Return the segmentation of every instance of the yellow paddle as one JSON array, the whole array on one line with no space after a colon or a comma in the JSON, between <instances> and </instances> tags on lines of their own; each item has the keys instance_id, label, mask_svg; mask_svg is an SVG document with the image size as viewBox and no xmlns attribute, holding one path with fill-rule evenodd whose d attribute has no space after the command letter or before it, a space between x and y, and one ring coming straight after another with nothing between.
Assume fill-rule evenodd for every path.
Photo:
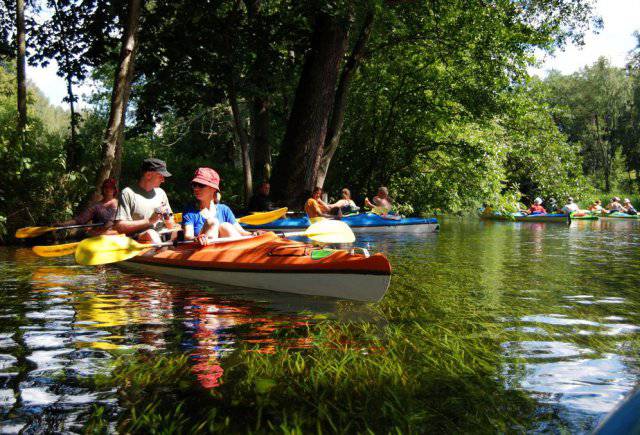
<instances>
[{"instance_id":1,"label":"yellow paddle","mask_svg":"<svg viewBox=\"0 0 640 435\"><path fill-rule=\"evenodd\" d=\"M176 242L171 241L158 244L142 244L123 235L116 236L100 236L86 239L79 243L75 252L75 259L78 264L85 265L95 265L113 263L130 259L151 248L174 245ZM350 227L343 222L327 220L313 224L303 232L286 234L293 236L304 236L322 243L350 243L354 241L355 237ZM238 239L218 239L213 242L224 242Z\"/></svg>"},{"instance_id":2,"label":"yellow paddle","mask_svg":"<svg viewBox=\"0 0 640 435\"><path fill-rule=\"evenodd\" d=\"M355 240L355 236L352 230L345 222L336 220L330 220L326 219L312 224L305 231L299 232L293 232L283 233L283 235L288 237L293 236L304 236L312 240L322 243L353 243Z\"/></svg>"},{"instance_id":3,"label":"yellow paddle","mask_svg":"<svg viewBox=\"0 0 640 435\"><path fill-rule=\"evenodd\" d=\"M104 223L91 223L93 224L73 225L69 226L51 227L44 226L36 227L26 227L18 229L15 234L15 238L31 238L40 236L48 232L60 230L79 228L93 227L104 226Z\"/></svg>"},{"instance_id":4,"label":"yellow paddle","mask_svg":"<svg viewBox=\"0 0 640 435\"><path fill-rule=\"evenodd\" d=\"M283 217L287 213L288 209L286 207L275 210L267 212L258 212L253 214L238 218L237 221L244 224L253 225L260 225L268 223L274 221Z\"/></svg>"},{"instance_id":5,"label":"yellow paddle","mask_svg":"<svg viewBox=\"0 0 640 435\"><path fill-rule=\"evenodd\" d=\"M75 242L71 243L47 246L35 246L32 248L33 252L40 256L45 257L56 257L61 256L70 255L75 253L76 249L80 242Z\"/></svg>"}]
</instances>

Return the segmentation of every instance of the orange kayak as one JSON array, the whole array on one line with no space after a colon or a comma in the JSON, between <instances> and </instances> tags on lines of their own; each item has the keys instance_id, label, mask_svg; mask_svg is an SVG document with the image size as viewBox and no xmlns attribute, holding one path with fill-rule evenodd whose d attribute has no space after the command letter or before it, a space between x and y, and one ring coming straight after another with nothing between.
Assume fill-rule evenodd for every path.
<instances>
[{"instance_id":1,"label":"orange kayak","mask_svg":"<svg viewBox=\"0 0 640 435\"><path fill-rule=\"evenodd\" d=\"M299 294L323 296L364 301L379 301L384 295L390 282L391 265L383 254L369 255L366 250L330 250L278 237L273 233L266 233L258 236L201 247L191 243L160 252L150 250L125 262L125 266L141 271L244 287Z\"/></svg>"}]
</instances>

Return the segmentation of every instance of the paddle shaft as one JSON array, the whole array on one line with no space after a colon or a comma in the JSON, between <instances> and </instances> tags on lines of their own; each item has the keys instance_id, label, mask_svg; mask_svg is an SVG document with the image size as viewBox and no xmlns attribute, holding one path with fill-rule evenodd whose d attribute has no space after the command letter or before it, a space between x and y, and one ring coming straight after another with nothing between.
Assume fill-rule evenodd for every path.
<instances>
[{"instance_id":1,"label":"paddle shaft","mask_svg":"<svg viewBox=\"0 0 640 435\"><path fill-rule=\"evenodd\" d=\"M66 229L84 228L91 227L99 227L104 226L107 224L105 223L93 223L89 224L80 224L68 226L55 227L51 227L55 229L50 231L54 231Z\"/></svg>"}]
</instances>

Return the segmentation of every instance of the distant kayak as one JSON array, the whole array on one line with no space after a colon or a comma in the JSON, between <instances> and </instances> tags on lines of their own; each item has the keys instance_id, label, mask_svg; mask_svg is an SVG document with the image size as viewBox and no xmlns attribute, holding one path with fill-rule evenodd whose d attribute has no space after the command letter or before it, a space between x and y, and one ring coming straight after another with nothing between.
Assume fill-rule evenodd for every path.
<instances>
[{"instance_id":1,"label":"distant kayak","mask_svg":"<svg viewBox=\"0 0 640 435\"><path fill-rule=\"evenodd\" d=\"M640 219L640 215L632 215L620 212L614 212L612 213L602 213L601 217L603 218L610 219Z\"/></svg>"},{"instance_id":2,"label":"distant kayak","mask_svg":"<svg viewBox=\"0 0 640 435\"><path fill-rule=\"evenodd\" d=\"M422 232L433 232L439 230L439 225L437 219L433 218L421 218L415 217L401 218L397 219L384 217L371 213L362 213L347 216L343 216L341 220L350 226L354 232L382 232L399 231ZM243 224L243 227L248 230L258 229L284 232L305 230L311 223L307 216L300 217L285 218L261 225L249 225Z\"/></svg>"},{"instance_id":3,"label":"distant kayak","mask_svg":"<svg viewBox=\"0 0 640 435\"><path fill-rule=\"evenodd\" d=\"M531 214L528 215L523 213L503 213L496 212L487 215L483 214L480 215L480 219L485 220L510 221L523 222L544 222L565 223L569 222L570 217L566 214L553 214L549 213Z\"/></svg>"}]
</instances>

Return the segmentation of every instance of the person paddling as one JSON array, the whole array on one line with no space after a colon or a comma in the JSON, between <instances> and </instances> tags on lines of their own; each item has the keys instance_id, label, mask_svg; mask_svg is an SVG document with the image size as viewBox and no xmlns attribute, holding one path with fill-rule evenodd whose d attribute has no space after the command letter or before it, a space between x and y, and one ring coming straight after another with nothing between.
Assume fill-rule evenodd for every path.
<instances>
[{"instance_id":1,"label":"person paddling","mask_svg":"<svg viewBox=\"0 0 640 435\"><path fill-rule=\"evenodd\" d=\"M117 195L118 191L116 179L108 178L102 184L101 189L102 197L100 201L90 206L72 219L61 222L57 222L53 225L59 226L82 225L89 223L101 223L105 226L90 228L87 232L93 236L112 233L117 233L112 229L118 205Z\"/></svg>"},{"instance_id":2,"label":"person paddling","mask_svg":"<svg viewBox=\"0 0 640 435\"><path fill-rule=\"evenodd\" d=\"M610 202L606 207L607 212L610 213L618 212L622 213L626 212L624 207L620 202L620 198L618 197L613 197Z\"/></svg>"},{"instance_id":3,"label":"person paddling","mask_svg":"<svg viewBox=\"0 0 640 435\"><path fill-rule=\"evenodd\" d=\"M232 237L249 236L253 234L243 229L237 221L232 211L227 205L220 203L221 196L219 192L220 177L216 171L207 167L202 167L197 169L191 182L191 186L197 201L197 209L191 209L183 213L184 240L196 240L201 246L206 246L211 239L216 239L220 237Z\"/></svg>"},{"instance_id":4,"label":"person paddling","mask_svg":"<svg viewBox=\"0 0 640 435\"><path fill-rule=\"evenodd\" d=\"M628 198L625 198L624 203L625 213L631 215L637 215L638 213L636 209L634 207L631 202Z\"/></svg>"},{"instance_id":5,"label":"person paddling","mask_svg":"<svg viewBox=\"0 0 640 435\"><path fill-rule=\"evenodd\" d=\"M141 175L136 186L127 187L121 192L115 219L115 229L121 233L133 236L142 242L149 241L160 244L161 238L158 231L164 228L173 229L175 225L172 212L167 195L160 186L170 174L167 170L166 163L160 159L148 158L143 161L141 168Z\"/></svg>"},{"instance_id":6,"label":"person paddling","mask_svg":"<svg viewBox=\"0 0 640 435\"><path fill-rule=\"evenodd\" d=\"M347 214L356 213L361 209L356 204L351 198L351 194L349 188L343 188L341 191L342 198L334 203L330 205L333 209L337 210L342 214Z\"/></svg>"},{"instance_id":7,"label":"person paddling","mask_svg":"<svg viewBox=\"0 0 640 435\"><path fill-rule=\"evenodd\" d=\"M588 208L589 211L596 212L602 212L603 208L600 200L595 200Z\"/></svg>"},{"instance_id":8,"label":"person paddling","mask_svg":"<svg viewBox=\"0 0 640 435\"><path fill-rule=\"evenodd\" d=\"M541 198L537 197L538 198L535 198L533 203L530 208L525 212L530 215L533 214L545 214L547 213L545 209L542 205L543 202Z\"/></svg>"},{"instance_id":9,"label":"person paddling","mask_svg":"<svg viewBox=\"0 0 640 435\"><path fill-rule=\"evenodd\" d=\"M334 206L329 204L325 203L321 198L323 191L321 187L316 187L312 193L312 197L308 199L305 204L304 209L310 220L316 219L321 217L330 218L334 217L330 213Z\"/></svg>"},{"instance_id":10,"label":"person paddling","mask_svg":"<svg viewBox=\"0 0 640 435\"><path fill-rule=\"evenodd\" d=\"M574 201L572 197L568 197L567 202L568 203L564 205L561 210L562 214L570 214L574 212L580 211L579 207Z\"/></svg>"}]
</instances>

